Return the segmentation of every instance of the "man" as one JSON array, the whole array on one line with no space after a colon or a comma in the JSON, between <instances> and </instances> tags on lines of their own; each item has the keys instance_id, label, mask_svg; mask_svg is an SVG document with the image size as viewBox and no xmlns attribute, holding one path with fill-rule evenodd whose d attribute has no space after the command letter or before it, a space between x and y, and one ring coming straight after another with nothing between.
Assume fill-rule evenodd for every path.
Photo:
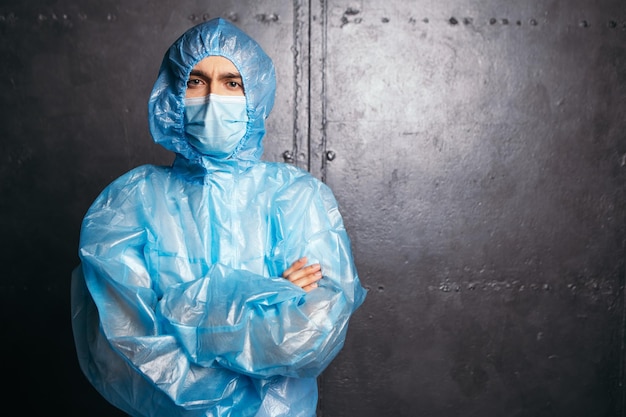
<instances>
[{"instance_id":1,"label":"man","mask_svg":"<svg viewBox=\"0 0 626 417\"><path fill-rule=\"evenodd\" d=\"M82 224L79 255L82 262L72 277L72 321L80 366L88 379L108 401L132 416L314 416L317 402L316 379L342 348L351 314L366 298L352 260L350 242L330 189L309 174L291 165L261 161L265 123L274 102L275 76L273 64L256 42L224 19L215 19L190 29L167 51L149 101L150 130L155 141L177 155L172 167L138 166L109 185L89 208Z\"/></svg>"}]
</instances>

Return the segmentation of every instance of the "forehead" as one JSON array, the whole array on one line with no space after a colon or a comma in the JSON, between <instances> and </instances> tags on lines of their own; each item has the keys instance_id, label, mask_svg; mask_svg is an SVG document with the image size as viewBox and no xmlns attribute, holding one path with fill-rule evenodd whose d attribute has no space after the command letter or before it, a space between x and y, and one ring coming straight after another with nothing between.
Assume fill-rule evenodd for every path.
<instances>
[{"instance_id":1,"label":"forehead","mask_svg":"<svg viewBox=\"0 0 626 417\"><path fill-rule=\"evenodd\" d=\"M222 74L226 73L235 74L239 74L237 69L233 63L228 59L224 57L220 56L208 56L197 63L192 69L195 70L210 74Z\"/></svg>"}]
</instances>

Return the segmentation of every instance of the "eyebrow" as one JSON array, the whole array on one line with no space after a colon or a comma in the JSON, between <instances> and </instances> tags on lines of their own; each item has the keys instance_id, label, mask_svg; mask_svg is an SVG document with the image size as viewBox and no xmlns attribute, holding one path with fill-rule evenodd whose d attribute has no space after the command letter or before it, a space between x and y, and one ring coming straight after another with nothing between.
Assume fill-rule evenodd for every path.
<instances>
[{"instance_id":1,"label":"eyebrow","mask_svg":"<svg viewBox=\"0 0 626 417\"><path fill-rule=\"evenodd\" d=\"M239 73L227 72L226 73L222 73L218 75L218 79L221 80L236 79L241 81L242 79L241 75ZM212 78L205 72L200 70L192 69L192 70L189 75L201 76L206 78L208 79Z\"/></svg>"}]
</instances>

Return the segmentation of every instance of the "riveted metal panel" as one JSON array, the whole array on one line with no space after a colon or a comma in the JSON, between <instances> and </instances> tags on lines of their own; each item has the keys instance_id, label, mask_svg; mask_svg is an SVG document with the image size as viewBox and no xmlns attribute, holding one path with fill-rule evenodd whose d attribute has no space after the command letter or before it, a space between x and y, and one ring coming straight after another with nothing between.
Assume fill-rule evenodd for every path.
<instances>
[{"instance_id":1,"label":"riveted metal panel","mask_svg":"<svg viewBox=\"0 0 626 417\"><path fill-rule=\"evenodd\" d=\"M623 383L625 220L626 8L618 1L489 2L429 1L328 1L319 12L325 15L324 124L325 147L333 159L326 162L325 179L338 196L353 242L360 273L370 289L369 299L353 321L345 351L323 378L324 416L612 416L623 415Z\"/></svg>"},{"instance_id":2,"label":"riveted metal panel","mask_svg":"<svg viewBox=\"0 0 626 417\"><path fill-rule=\"evenodd\" d=\"M296 102L306 102L295 87L303 82L295 58L300 59L295 20L299 14L299 3L279 1L229 1L211 2L195 0L97 1L5 1L0 2L0 118L0 233L3 243L0 259L4 266L0 288L4 324L3 360L10 388L6 397L23 413L35 415L49 413L97 416L123 415L95 393L79 371L70 326L69 282L72 269L78 264L77 249L79 229L83 215L95 197L110 181L132 168L144 163L168 164L173 157L150 139L147 120L147 101L162 58L169 45L188 28L210 18L221 16L230 20L254 37L275 61L278 78L276 104L269 121L264 159L282 161L285 150L302 156L295 162L306 168L306 148L298 145L299 138L307 138L306 130L298 129L307 113Z\"/></svg>"},{"instance_id":3,"label":"riveted metal panel","mask_svg":"<svg viewBox=\"0 0 626 417\"><path fill-rule=\"evenodd\" d=\"M77 369L69 325L69 272L77 263L78 228L85 209L104 185L130 168L146 162L168 163L171 157L152 144L146 126L146 101L165 48L190 25L220 15L232 20L258 40L275 61L279 78L276 106L269 121L265 158L295 163L328 182L340 202L363 282L370 288L369 298L353 319L344 350L320 379L320 417L361 416L623 416L625 223L624 171L626 164L626 7L619 0L502 2L494 0L244 1L15 1L0 3L1 163L0 177L4 278L1 288L6 340L4 353L15 394L31 413L56 412L96 416L120 415L88 387Z\"/></svg>"}]
</instances>

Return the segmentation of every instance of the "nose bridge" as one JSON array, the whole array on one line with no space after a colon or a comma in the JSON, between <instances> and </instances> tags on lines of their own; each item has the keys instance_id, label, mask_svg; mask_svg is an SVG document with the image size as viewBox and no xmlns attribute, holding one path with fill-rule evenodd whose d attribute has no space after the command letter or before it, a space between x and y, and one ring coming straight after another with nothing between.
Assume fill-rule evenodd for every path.
<instances>
[{"instance_id":1,"label":"nose bridge","mask_svg":"<svg viewBox=\"0 0 626 417\"><path fill-rule=\"evenodd\" d=\"M219 94L220 90L219 89L219 83L217 77L212 74L210 79L208 83L208 90L207 95L212 94Z\"/></svg>"}]
</instances>

